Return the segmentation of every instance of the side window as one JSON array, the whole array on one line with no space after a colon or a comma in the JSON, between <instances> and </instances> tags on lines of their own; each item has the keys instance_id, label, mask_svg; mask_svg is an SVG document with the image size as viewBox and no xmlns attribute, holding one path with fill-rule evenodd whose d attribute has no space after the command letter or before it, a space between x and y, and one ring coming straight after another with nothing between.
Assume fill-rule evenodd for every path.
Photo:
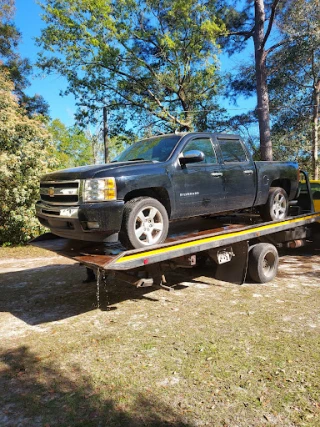
<instances>
[{"instance_id":1,"label":"side window","mask_svg":"<svg viewBox=\"0 0 320 427\"><path fill-rule=\"evenodd\" d=\"M247 156L241 143L239 140L219 140L219 142L223 158L224 163L237 162L246 162L248 161Z\"/></svg>"},{"instance_id":2,"label":"side window","mask_svg":"<svg viewBox=\"0 0 320 427\"><path fill-rule=\"evenodd\" d=\"M208 138L200 138L198 139L194 139L188 142L182 151L185 152L192 150L199 150L203 152L205 156L204 162L201 163L211 163L216 164L217 162L217 158L210 139Z\"/></svg>"}]
</instances>

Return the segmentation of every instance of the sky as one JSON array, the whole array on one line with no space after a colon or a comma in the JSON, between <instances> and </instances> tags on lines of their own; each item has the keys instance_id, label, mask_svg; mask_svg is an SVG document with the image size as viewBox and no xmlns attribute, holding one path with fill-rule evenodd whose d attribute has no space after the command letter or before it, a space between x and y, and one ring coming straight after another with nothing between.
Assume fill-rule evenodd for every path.
<instances>
[{"instance_id":1,"label":"sky","mask_svg":"<svg viewBox=\"0 0 320 427\"><path fill-rule=\"evenodd\" d=\"M50 106L50 115L52 119L58 118L67 126L72 126L74 123L74 115L76 111L75 100L73 95L60 97L59 93L67 88L67 82L65 78L56 74L48 76L42 75L40 70L36 70L36 76L31 78L31 85L26 92L30 95L38 94L43 96ZM29 58L32 64L36 62L39 49L35 42L35 38L40 35L41 29L44 25L41 19L42 8L34 0L16 0L16 11L15 22L22 35L22 42L18 48L22 57ZM254 107L256 103L255 99L245 99L240 96L237 101L237 105L231 105L225 100L221 101L223 107L227 108L230 115L244 113ZM221 58L221 67L222 73L228 72L234 70L239 64L240 60L243 61L244 55L250 58L250 47L239 55L235 55L230 58L224 54Z\"/></svg>"},{"instance_id":2,"label":"sky","mask_svg":"<svg viewBox=\"0 0 320 427\"><path fill-rule=\"evenodd\" d=\"M52 119L58 118L67 126L72 126L74 123L74 114L76 110L74 97L72 95L60 97L59 92L67 88L67 80L60 75L40 76L41 70L36 70L37 75L31 78L31 85L26 92L30 95L38 94L43 96L50 106L50 115ZM19 47L20 55L30 59L31 63L35 63L37 59L37 53L39 50L35 43L35 37L40 36L41 29L44 25L40 16L42 11L40 6L33 0L16 0L16 9L15 22L19 30L22 34L22 42Z\"/></svg>"}]
</instances>

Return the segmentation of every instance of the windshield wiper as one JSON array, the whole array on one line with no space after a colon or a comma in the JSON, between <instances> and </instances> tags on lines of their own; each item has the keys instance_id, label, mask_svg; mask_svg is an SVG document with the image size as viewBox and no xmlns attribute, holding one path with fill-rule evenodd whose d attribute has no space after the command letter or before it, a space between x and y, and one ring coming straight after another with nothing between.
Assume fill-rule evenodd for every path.
<instances>
[{"instance_id":1,"label":"windshield wiper","mask_svg":"<svg viewBox=\"0 0 320 427\"><path fill-rule=\"evenodd\" d=\"M146 160L143 158L134 158L132 159L127 160L129 161L135 161Z\"/></svg>"}]
</instances>

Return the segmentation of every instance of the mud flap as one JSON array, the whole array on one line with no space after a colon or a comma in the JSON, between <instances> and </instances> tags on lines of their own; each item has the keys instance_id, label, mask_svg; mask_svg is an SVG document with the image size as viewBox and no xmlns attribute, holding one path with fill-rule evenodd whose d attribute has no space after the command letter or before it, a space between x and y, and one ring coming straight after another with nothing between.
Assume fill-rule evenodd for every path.
<instances>
[{"instance_id":1,"label":"mud flap","mask_svg":"<svg viewBox=\"0 0 320 427\"><path fill-rule=\"evenodd\" d=\"M248 250L249 246L247 241L243 241L236 243L232 244L232 246L224 247L217 249L212 249L208 251L208 254L215 263L214 277L218 280L224 281L237 284L243 284L246 278L248 263Z\"/></svg>"}]
</instances>

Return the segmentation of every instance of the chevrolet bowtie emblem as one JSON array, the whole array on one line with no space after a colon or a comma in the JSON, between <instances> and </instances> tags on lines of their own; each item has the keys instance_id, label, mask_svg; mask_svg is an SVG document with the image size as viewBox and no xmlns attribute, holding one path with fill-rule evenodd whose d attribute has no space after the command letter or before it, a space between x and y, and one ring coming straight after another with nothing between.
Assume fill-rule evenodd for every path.
<instances>
[{"instance_id":1,"label":"chevrolet bowtie emblem","mask_svg":"<svg viewBox=\"0 0 320 427\"><path fill-rule=\"evenodd\" d=\"M50 197L54 197L55 191L54 192L54 187L50 187L48 190L48 194Z\"/></svg>"}]
</instances>

